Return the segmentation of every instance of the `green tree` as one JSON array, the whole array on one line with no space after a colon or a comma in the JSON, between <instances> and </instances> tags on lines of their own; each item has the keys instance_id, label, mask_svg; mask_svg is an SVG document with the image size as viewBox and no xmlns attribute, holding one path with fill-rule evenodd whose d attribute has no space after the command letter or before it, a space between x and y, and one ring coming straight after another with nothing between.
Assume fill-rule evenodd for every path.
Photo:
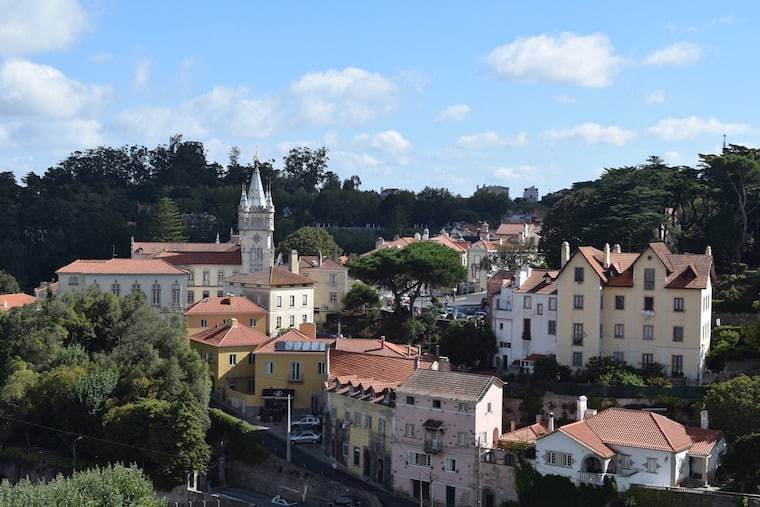
<instances>
[{"instance_id":1,"label":"green tree","mask_svg":"<svg viewBox=\"0 0 760 507\"><path fill-rule=\"evenodd\" d=\"M182 224L181 216L178 207L171 198L165 197L158 201L151 214L148 231L148 236L150 241L159 242L185 242L188 238L185 228Z\"/></svg>"},{"instance_id":2,"label":"green tree","mask_svg":"<svg viewBox=\"0 0 760 507\"><path fill-rule=\"evenodd\" d=\"M284 157L284 167L283 171L286 179L286 188L290 194L294 194L299 188L310 194L316 194L319 188L325 179L328 159L328 150L324 147L315 150L305 147L291 149L287 156Z\"/></svg>"},{"instance_id":3,"label":"green tree","mask_svg":"<svg viewBox=\"0 0 760 507\"><path fill-rule=\"evenodd\" d=\"M20 288L15 278L10 274L3 270L0 270L0 294L12 294L20 292Z\"/></svg>"},{"instance_id":4,"label":"green tree","mask_svg":"<svg viewBox=\"0 0 760 507\"><path fill-rule=\"evenodd\" d=\"M741 436L734 442L729 452L725 455L721 461L721 467L738 483L740 492L754 493L760 485L760 433L756 432Z\"/></svg>"},{"instance_id":5,"label":"green tree","mask_svg":"<svg viewBox=\"0 0 760 507\"><path fill-rule=\"evenodd\" d=\"M605 385L630 385L641 386L645 385L643 378L635 373L635 369L623 361L614 358L610 356L592 356L581 371L578 372L579 381Z\"/></svg>"},{"instance_id":6,"label":"green tree","mask_svg":"<svg viewBox=\"0 0 760 507\"><path fill-rule=\"evenodd\" d=\"M496 350L496 337L488 325L482 320L469 319L471 320L457 320L452 322L443 334L440 340L440 354L447 357L455 364L467 364L475 367L490 365L491 356Z\"/></svg>"},{"instance_id":7,"label":"green tree","mask_svg":"<svg viewBox=\"0 0 760 507\"><path fill-rule=\"evenodd\" d=\"M760 376L752 376L742 375L725 382L710 385L704 398L705 406L709 412L711 421L711 426L724 431L733 439L757 432L757 422L760 418Z\"/></svg>"},{"instance_id":8,"label":"green tree","mask_svg":"<svg viewBox=\"0 0 760 507\"><path fill-rule=\"evenodd\" d=\"M410 298L409 309L414 308L414 303L419 296L423 287L434 287L447 288L455 286L466 278L466 269L461 263L459 254L452 249L434 241L418 241L401 248L384 248L357 259L349 264L349 275L364 282L390 291L393 295L397 312L402 312L402 296L406 295Z\"/></svg>"},{"instance_id":9,"label":"green tree","mask_svg":"<svg viewBox=\"0 0 760 507\"><path fill-rule=\"evenodd\" d=\"M360 313L366 313L380 308L382 304L378 292L373 288L361 282L355 282L343 298L344 309L349 312Z\"/></svg>"},{"instance_id":10,"label":"green tree","mask_svg":"<svg viewBox=\"0 0 760 507\"><path fill-rule=\"evenodd\" d=\"M296 250L300 256L311 256L322 255L328 258L335 258L341 254L341 250L331 235L326 229L313 227L303 227L288 235L278 246L275 252L286 258L292 250Z\"/></svg>"}]
</instances>

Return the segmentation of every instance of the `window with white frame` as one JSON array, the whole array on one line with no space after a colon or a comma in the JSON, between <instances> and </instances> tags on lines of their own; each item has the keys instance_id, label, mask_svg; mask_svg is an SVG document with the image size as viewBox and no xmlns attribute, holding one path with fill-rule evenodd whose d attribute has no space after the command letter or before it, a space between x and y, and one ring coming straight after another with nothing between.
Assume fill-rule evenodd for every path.
<instances>
[{"instance_id":1,"label":"window with white frame","mask_svg":"<svg viewBox=\"0 0 760 507\"><path fill-rule=\"evenodd\" d=\"M573 308L576 309L581 309L581 311L584 307L584 296L582 295L574 295L573 304Z\"/></svg>"},{"instance_id":2,"label":"window with white frame","mask_svg":"<svg viewBox=\"0 0 760 507\"><path fill-rule=\"evenodd\" d=\"M564 467L572 467L573 463L572 455L568 453L560 453L560 465Z\"/></svg>"},{"instance_id":3,"label":"window with white frame","mask_svg":"<svg viewBox=\"0 0 760 507\"><path fill-rule=\"evenodd\" d=\"M201 319L200 323L201 327L202 328L206 328L208 327L208 323L206 319Z\"/></svg>"},{"instance_id":4,"label":"window with white frame","mask_svg":"<svg viewBox=\"0 0 760 507\"><path fill-rule=\"evenodd\" d=\"M456 459L452 458L444 458L443 470L446 471L453 472L457 472L457 464Z\"/></svg>"},{"instance_id":5,"label":"window with white frame","mask_svg":"<svg viewBox=\"0 0 760 507\"><path fill-rule=\"evenodd\" d=\"M210 272L204 269L202 277L203 285L206 286L210 285Z\"/></svg>"},{"instance_id":6,"label":"window with white frame","mask_svg":"<svg viewBox=\"0 0 760 507\"><path fill-rule=\"evenodd\" d=\"M646 471L650 473L656 473L658 467L657 458L651 457L647 457L646 460Z\"/></svg>"},{"instance_id":7,"label":"window with white frame","mask_svg":"<svg viewBox=\"0 0 760 507\"><path fill-rule=\"evenodd\" d=\"M115 280L111 287L111 291L114 295L119 296L120 296L120 284L116 281Z\"/></svg>"},{"instance_id":8,"label":"window with white frame","mask_svg":"<svg viewBox=\"0 0 760 507\"><path fill-rule=\"evenodd\" d=\"M530 309L532 306L532 301L531 296L524 296L523 299L523 308L526 309Z\"/></svg>"},{"instance_id":9,"label":"window with white frame","mask_svg":"<svg viewBox=\"0 0 760 507\"><path fill-rule=\"evenodd\" d=\"M614 327L614 338L618 338L620 339L624 338L624 324L615 324Z\"/></svg>"},{"instance_id":10,"label":"window with white frame","mask_svg":"<svg viewBox=\"0 0 760 507\"><path fill-rule=\"evenodd\" d=\"M276 319L276 328L281 328L282 326L282 318L281 316L277 316Z\"/></svg>"},{"instance_id":11,"label":"window with white frame","mask_svg":"<svg viewBox=\"0 0 760 507\"><path fill-rule=\"evenodd\" d=\"M236 354L229 354L228 359L229 366L230 365L236 365L237 361Z\"/></svg>"},{"instance_id":12,"label":"window with white frame","mask_svg":"<svg viewBox=\"0 0 760 507\"><path fill-rule=\"evenodd\" d=\"M644 340L653 340L654 338L654 326L649 324L647 324L643 326L643 330L642 335Z\"/></svg>"},{"instance_id":13,"label":"window with white frame","mask_svg":"<svg viewBox=\"0 0 760 507\"><path fill-rule=\"evenodd\" d=\"M365 415L365 423L364 425L365 429L372 429L372 416L370 415Z\"/></svg>"},{"instance_id":14,"label":"window with white frame","mask_svg":"<svg viewBox=\"0 0 760 507\"><path fill-rule=\"evenodd\" d=\"M181 288L179 283L173 283L171 291L171 296L172 306L176 308L180 306L180 300Z\"/></svg>"},{"instance_id":15,"label":"window with white frame","mask_svg":"<svg viewBox=\"0 0 760 507\"><path fill-rule=\"evenodd\" d=\"M407 463L411 465L415 465L425 467L430 467L431 463L431 457L429 454L419 453L410 450L408 453L408 459Z\"/></svg>"},{"instance_id":16,"label":"window with white frame","mask_svg":"<svg viewBox=\"0 0 760 507\"><path fill-rule=\"evenodd\" d=\"M573 339L572 344L578 346L583 346L583 339L585 335L584 328L584 323L573 323Z\"/></svg>"},{"instance_id":17,"label":"window with white frame","mask_svg":"<svg viewBox=\"0 0 760 507\"><path fill-rule=\"evenodd\" d=\"M292 307L290 308L295 307L295 295L290 295L289 298L289 306Z\"/></svg>"},{"instance_id":18,"label":"window with white frame","mask_svg":"<svg viewBox=\"0 0 760 507\"><path fill-rule=\"evenodd\" d=\"M151 292L151 302L153 306L159 306L161 302L161 285L156 282L152 285Z\"/></svg>"},{"instance_id":19,"label":"window with white frame","mask_svg":"<svg viewBox=\"0 0 760 507\"><path fill-rule=\"evenodd\" d=\"M557 333L557 328L556 321L554 320L550 320L546 322L548 326L547 330L547 334L550 335L556 335Z\"/></svg>"},{"instance_id":20,"label":"window with white frame","mask_svg":"<svg viewBox=\"0 0 760 507\"><path fill-rule=\"evenodd\" d=\"M356 427L360 427L361 425L361 413L357 412L354 413L353 425Z\"/></svg>"},{"instance_id":21,"label":"window with white frame","mask_svg":"<svg viewBox=\"0 0 760 507\"><path fill-rule=\"evenodd\" d=\"M463 412L468 412L469 410L469 404L463 402L459 402L461 403L458 403L458 412L462 413Z\"/></svg>"},{"instance_id":22,"label":"window with white frame","mask_svg":"<svg viewBox=\"0 0 760 507\"><path fill-rule=\"evenodd\" d=\"M651 268L644 268L644 290L654 290L655 286L655 269Z\"/></svg>"},{"instance_id":23,"label":"window with white frame","mask_svg":"<svg viewBox=\"0 0 760 507\"><path fill-rule=\"evenodd\" d=\"M290 367L290 375L289 379L291 380L298 381L302 380L301 373L301 364L297 361L292 361Z\"/></svg>"},{"instance_id":24,"label":"window with white frame","mask_svg":"<svg viewBox=\"0 0 760 507\"><path fill-rule=\"evenodd\" d=\"M466 447L468 444L468 436L467 432L458 432L457 438L457 442L459 446Z\"/></svg>"},{"instance_id":25,"label":"window with white frame","mask_svg":"<svg viewBox=\"0 0 760 507\"><path fill-rule=\"evenodd\" d=\"M675 297L674 300L674 312L683 312L685 311L684 306L684 298L682 297Z\"/></svg>"},{"instance_id":26,"label":"window with white frame","mask_svg":"<svg viewBox=\"0 0 760 507\"><path fill-rule=\"evenodd\" d=\"M684 338L684 330L683 326L674 326L673 329L673 341L676 342L683 342Z\"/></svg>"},{"instance_id":27,"label":"window with white frame","mask_svg":"<svg viewBox=\"0 0 760 507\"><path fill-rule=\"evenodd\" d=\"M331 292L329 295L329 301L332 303L336 303L337 301L337 293L335 292Z\"/></svg>"},{"instance_id":28,"label":"window with white frame","mask_svg":"<svg viewBox=\"0 0 760 507\"><path fill-rule=\"evenodd\" d=\"M225 277L225 273L224 270L220 269L217 273L217 279L219 285Z\"/></svg>"},{"instance_id":29,"label":"window with white frame","mask_svg":"<svg viewBox=\"0 0 760 507\"><path fill-rule=\"evenodd\" d=\"M632 459L631 455L627 454L617 454L617 464L618 468L626 469L630 469L632 466Z\"/></svg>"},{"instance_id":30,"label":"window with white frame","mask_svg":"<svg viewBox=\"0 0 760 507\"><path fill-rule=\"evenodd\" d=\"M414 424L410 423L406 423L405 426L405 436L408 437L414 437L415 432L415 428Z\"/></svg>"},{"instance_id":31,"label":"window with white frame","mask_svg":"<svg viewBox=\"0 0 760 507\"><path fill-rule=\"evenodd\" d=\"M378 432L384 434L386 433L386 423L385 419L378 419Z\"/></svg>"},{"instance_id":32,"label":"window with white frame","mask_svg":"<svg viewBox=\"0 0 760 507\"><path fill-rule=\"evenodd\" d=\"M290 315L289 318L289 325L290 327L294 327L295 325L295 317L294 315Z\"/></svg>"},{"instance_id":33,"label":"window with white frame","mask_svg":"<svg viewBox=\"0 0 760 507\"><path fill-rule=\"evenodd\" d=\"M302 306L308 306L308 296L309 295L306 294L302 295Z\"/></svg>"},{"instance_id":34,"label":"window with white frame","mask_svg":"<svg viewBox=\"0 0 760 507\"><path fill-rule=\"evenodd\" d=\"M319 374L321 375L326 373L326 363L321 361L319 363L318 361L316 366L317 374Z\"/></svg>"},{"instance_id":35,"label":"window with white frame","mask_svg":"<svg viewBox=\"0 0 760 507\"><path fill-rule=\"evenodd\" d=\"M282 296L277 296L276 299L276 305L278 308L282 307Z\"/></svg>"},{"instance_id":36,"label":"window with white frame","mask_svg":"<svg viewBox=\"0 0 760 507\"><path fill-rule=\"evenodd\" d=\"M556 311L557 307L557 298L551 297L553 298L549 298L548 305L548 309L551 311Z\"/></svg>"},{"instance_id":37,"label":"window with white frame","mask_svg":"<svg viewBox=\"0 0 760 507\"><path fill-rule=\"evenodd\" d=\"M268 374L273 374L274 370L274 363L271 361L267 361L265 364L265 373Z\"/></svg>"}]
</instances>

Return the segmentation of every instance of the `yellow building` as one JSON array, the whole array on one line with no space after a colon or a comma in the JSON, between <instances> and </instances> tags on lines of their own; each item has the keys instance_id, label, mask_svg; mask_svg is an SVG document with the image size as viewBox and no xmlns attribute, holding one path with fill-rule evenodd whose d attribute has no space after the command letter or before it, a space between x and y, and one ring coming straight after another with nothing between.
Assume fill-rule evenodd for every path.
<instances>
[{"instance_id":1,"label":"yellow building","mask_svg":"<svg viewBox=\"0 0 760 507\"><path fill-rule=\"evenodd\" d=\"M255 378L255 363L254 350L271 339L260 331L238 323L237 318L230 318L228 324L201 331L190 336L190 345L208 364L213 383L213 392L223 401L234 398L233 405L245 412L246 401L256 391Z\"/></svg>"},{"instance_id":2,"label":"yellow building","mask_svg":"<svg viewBox=\"0 0 760 507\"><path fill-rule=\"evenodd\" d=\"M234 318L240 323L266 334L267 326L267 311L246 298L230 294L224 297L207 297L190 306L183 312L186 318L188 334L192 335L206 329L220 327L226 325Z\"/></svg>"},{"instance_id":3,"label":"yellow building","mask_svg":"<svg viewBox=\"0 0 760 507\"><path fill-rule=\"evenodd\" d=\"M340 313L343 308L343 298L350 288L351 284L348 275L348 268L336 260L319 256L303 256L298 258L297 263L298 268L295 272L308 278L314 282L314 322L321 325L325 324L328 315ZM289 262L293 262L292 255Z\"/></svg>"},{"instance_id":4,"label":"yellow building","mask_svg":"<svg viewBox=\"0 0 760 507\"><path fill-rule=\"evenodd\" d=\"M416 348L396 345L379 340L367 339L339 339L329 351L329 377L325 392L325 414L323 428L323 444L325 453L344 465L350 472L390 488L392 482L391 471L393 425L395 401L395 388L413 372L416 367L431 368L430 358L421 359Z\"/></svg>"},{"instance_id":5,"label":"yellow building","mask_svg":"<svg viewBox=\"0 0 760 507\"><path fill-rule=\"evenodd\" d=\"M709 246L705 254L672 254L664 243L652 243L641 253L622 253L618 245L611 249L608 244L603 251L590 247L580 247L571 257L567 243L563 243L562 268L558 276L558 322L557 326L558 362L579 370L593 356L611 356L637 367L658 363L673 377L701 383L706 357L710 344L712 286L717 278Z\"/></svg>"}]
</instances>

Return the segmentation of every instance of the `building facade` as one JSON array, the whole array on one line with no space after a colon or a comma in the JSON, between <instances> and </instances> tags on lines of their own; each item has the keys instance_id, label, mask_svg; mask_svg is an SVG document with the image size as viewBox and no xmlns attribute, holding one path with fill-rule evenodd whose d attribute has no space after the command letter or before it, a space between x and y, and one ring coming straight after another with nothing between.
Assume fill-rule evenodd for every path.
<instances>
[{"instance_id":1,"label":"building facade","mask_svg":"<svg viewBox=\"0 0 760 507\"><path fill-rule=\"evenodd\" d=\"M230 294L224 297L207 297L187 307L183 312L186 318L188 334L192 335L206 329L225 326L230 323L233 318L244 325L265 334L267 330L267 311L246 298Z\"/></svg>"}]
</instances>

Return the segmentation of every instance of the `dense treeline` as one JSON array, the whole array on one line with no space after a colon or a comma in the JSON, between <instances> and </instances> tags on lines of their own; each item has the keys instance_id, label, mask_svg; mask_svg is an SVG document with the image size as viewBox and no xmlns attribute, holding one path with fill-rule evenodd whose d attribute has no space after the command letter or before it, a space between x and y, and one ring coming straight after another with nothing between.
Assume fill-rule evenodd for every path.
<instances>
[{"instance_id":1,"label":"dense treeline","mask_svg":"<svg viewBox=\"0 0 760 507\"><path fill-rule=\"evenodd\" d=\"M170 198L181 213L190 214L193 221L187 231L190 241L214 241L218 233L222 243L229 239L230 231L237 228L237 209L242 186L249 183L254 163L241 163L239 150L232 147L226 167L207 161L203 145L174 136L168 145L150 149L140 146L116 148L101 147L73 154L40 176L32 172L17 183L12 172L0 172L0 208L6 211L0 225L0 267L15 277L23 289L28 290L43 281L51 280L56 269L77 258L129 257L130 237L140 241L152 240L148 212L164 198ZM445 189L427 188L417 194L403 190L382 200L375 190L360 190L361 181L356 175L342 181L328 169L327 149L295 148L282 160L282 169L276 169L274 160L259 161L263 184L271 189L276 209L275 243L303 226L327 224L343 227L380 226L385 237L407 233L416 223L435 232L453 220L477 223L483 220L496 224L512 203L505 197L482 193L466 198L455 196ZM361 253L374 248L374 236L333 230L333 235L345 253Z\"/></svg>"},{"instance_id":2,"label":"dense treeline","mask_svg":"<svg viewBox=\"0 0 760 507\"><path fill-rule=\"evenodd\" d=\"M158 488L168 488L182 482L190 470L205 470L212 452L204 437L210 424L207 408L211 385L206 365L189 346L182 316L170 313L162 314L147 304L140 293L120 297L90 287L78 293L43 301L39 307L31 305L0 313L0 416L0 446L35 446L57 450L64 456L71 456L75 447L78 459L88 464L122 462L139 464Z\"/></svg>"},{"instance_id":3,"label":"dense treeline","mask_svg":"<svg viewBox=\"0 0 760 507\"><path fill-rule=\"evenodd\" d=\"M239 149L232 147L226 166L207 161L203 144L173 136L168 144L151 149L139 146L116 148L101 147L73 154L40 176L32 172L17 183L12 172L0 172L0 207L6 211L0 226L0 268L14 276L24 290L51 279L56 269L77 258L128 257L130 238L150 241L149 210L168 197L181 213L190 214L189 241L227 241L236 224L236 208L242 185L249 183L254 163L241 163ZM634 251L666 232L674 251L701 252L710 245L720 266L740 261L756 265L760 259L760 246L757 242L760 170L758 150L730 145L719 155L701 155L699 167L669 166L653 156L642 165L607 169L597 181L574 183L574 192L560 201L547 199L535 205L521 204L522 211L529 206L549 208L541 245L551 266L558 264L561 241L569 241L572 248L582 245L620 244L624 251ZM516 205L506 197L480 191L466 198L444 189L428 187L417 193L402 189L382 199L376 190L360 190L361 179L354 175L342 181L328 166L329 159L327 149L294 148L283 159L281 168L276 168L274 159L259 162L263 184L271 188L277 212L275 243L302 227L318 224L362 228L368 224L381 227L373 231L387 238L412 233L426 226L433 235L444 226L455 222L481 223L484 219L494 228ZM369 233L346 229L330 229L344 253L360 253L372 249L375 237Z\"/></svg>"}]
</instances>

